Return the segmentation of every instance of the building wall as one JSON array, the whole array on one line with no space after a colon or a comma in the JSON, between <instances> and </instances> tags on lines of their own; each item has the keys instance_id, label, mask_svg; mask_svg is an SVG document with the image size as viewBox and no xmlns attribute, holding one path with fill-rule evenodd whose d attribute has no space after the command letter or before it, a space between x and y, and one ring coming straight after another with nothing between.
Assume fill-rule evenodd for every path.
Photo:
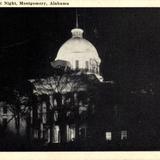
<instances>
[{"instance_id":1,"label":"building wall","mask_svg":"<svg viewBox=\"0 0 160 160\"><path fill-rule=\"evenodd\" d=\"M16 128L14 115L9 109L9 105L8 107L6 103L1 103L0 110L0 123L1 127L5 128L6 129L8 130L6 131L13 132L11 133L15 134L17 133ZM21 136L25 136L26 132L26 126L27 126L25 118L22 118L21 116L20 121L20 126L19 130L20 129L19 131Z\"/></svg>"}]
</instances>

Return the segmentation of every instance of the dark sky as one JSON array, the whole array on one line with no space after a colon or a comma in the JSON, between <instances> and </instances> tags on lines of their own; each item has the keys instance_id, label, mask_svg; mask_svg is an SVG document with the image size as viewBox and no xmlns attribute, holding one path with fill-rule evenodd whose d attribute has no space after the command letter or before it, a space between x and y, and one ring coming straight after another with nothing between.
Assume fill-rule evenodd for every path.
<instances>
[{"instance_id":1,"label":"dark sky","mask_svg":"<svg viewBox=\"0 0 160 160\"><path fill-rule=\"evenodd\" d=\"M151 83L155 84L160 83L160 13L160 9L152 8L84 8L78 9L80 27L84 29L84 37L90 41L97 49L102 60L101 69L102 74L106 80L111 80L118 81L123 86L131 87L147 85ZM70 8L66 9L55 8L49 9L26 9L22 8L12 9L2 9L1 7L0 12L0 79L7 82L10 79L14 81L36 77L39 77L50 72L50 61L54 59L60 46L68 39L71 37L70 30L75 27L75 9Z\"/></svg>"}]
</instances>

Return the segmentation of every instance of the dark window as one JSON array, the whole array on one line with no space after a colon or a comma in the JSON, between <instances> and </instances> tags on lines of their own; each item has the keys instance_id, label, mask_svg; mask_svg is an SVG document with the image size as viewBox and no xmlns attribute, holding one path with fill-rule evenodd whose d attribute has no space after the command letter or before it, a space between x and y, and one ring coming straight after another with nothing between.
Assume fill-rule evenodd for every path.
<instances>
[{"instance_id":1,"label":"dark window","mask_svg":"<svg viewBox=\"0 0 160 160\"><path fill-rule=\"evenodd\" d=\"M87 60L86 62L86 68L88 71L89 68L89 64Z\"/></svg>"},{"instance_id":2,"label":"dark window","mask_svg":"<svg viewBox=\"0 0 160 160\"><path fill-rule=\"evenodd\" d=\"M7 106L3 106L3 114L7 114Z\"/></svg>"},{"instance_id":3,"label":"dark window","mask_svg":"<svg viewBox=\"0 0 160 160\"><path fill-rule=\"evenodd\" d=\"M5 128L7 125L7 118L3 118L3 119L2 123Z\"/></svg>"},{"instance_id":4,"label":"dark window","mask_svg":"<svg viewBox=\"0 0 160 160\"><path fill-rule=\"evenodd\" d=\"M98 75L98 70L99 66L97 64L96 68L96 72Z\"/></svg>"},{"instance_id":5,"label":"dark window","mask_svg":"<svg viewBox=\"0 0 160 160\"><path fill-rule=\"evenodd\" d=\"M96 72L98 75L98 68L96 66Z\"/></svg>"},{"instance_id":6,"label":"dark window","mask_svg":"<svg viewBox=\"0 0 160 160\"><path fill-rule=\"evenodd\" d=\"M86 129L84 128L80 128L79 131L79 135L81 138L85 138L86 136Z\"/></svg>"},{"instance_id":7,"label":"dark window","mask_svg":"<svg viewBox=\"0 0 160 160\"><path fill-rule=\"evenodd\" d=\"M76 63L76 69L79 69L79 61L77 59L75 63Z\"/></svg>"}]
</instances>

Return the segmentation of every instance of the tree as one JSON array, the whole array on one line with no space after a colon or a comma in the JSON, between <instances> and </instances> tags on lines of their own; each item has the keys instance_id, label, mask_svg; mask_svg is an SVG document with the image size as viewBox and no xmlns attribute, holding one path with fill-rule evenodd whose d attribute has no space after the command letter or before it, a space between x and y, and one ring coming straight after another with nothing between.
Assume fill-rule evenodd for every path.
<instances>
[{"instance_id":1,"label":"tree","mask_svg":"<svg viewBox=\"0 0 160 160\"><path fill-rule=\"evenodd\" d=\"M7 109L11 114L10 113L11 117L7 120L7 124L5 125L9 124L14 118L15 124L15 126L17 135L20 135L20 119L23 118L27 118L30 113L31 107L30 109L31 102L30 104L31 88L27 86L29 85L26 83L24 83L20 85L9 85L9 84L2 87L1 88L1 94L0 101L1 101L5 102ZM27 89L27 90L24 89L28 88ZM4 106L0 106L3 107L5 107ZM6 129L5 127L4 129Z\"/></svg>"},{"instance_id":2,"label":"tree","mask_svg":"<svg viewBox=\"0 0 160 160\"><path fill-rule=\"evenodd\" d=\"M50 116L49 117L53 117L54 114L58 112L58 119L60 130L61 143L65 143L66 141L66 126L65 122L67 121L67 117L66 116L68 111L71 111L71 106L75 106L73 110L76 124L76 139L78 139L79 127L79 104L76 103L74 99L74 94L80 92L86 92L89 87L93 88L94 84L99 83L99 81L96 77L96 76L92 74L93 75L86 74L86 71L78 70L72 70L66 67L61 67L59 66L58 68L54 68L54 72L52 76L44 78L38 79L34 79L30 80L34 85L35 89L34 90L34 94L39 95L50 95L57 101L56 106L52 101L52 103L48 110ZM69 92L72 100L72 102L70 102L70 108L67 108L66 103L67 105L67 99L63 99L64 95L68 94ZM54 119L50 118L50 133L51 133L53 129L53 125L56 123ZM52 134L49 135L51 135L50 139L52 139Z\"/></svg>"}]
</instances>

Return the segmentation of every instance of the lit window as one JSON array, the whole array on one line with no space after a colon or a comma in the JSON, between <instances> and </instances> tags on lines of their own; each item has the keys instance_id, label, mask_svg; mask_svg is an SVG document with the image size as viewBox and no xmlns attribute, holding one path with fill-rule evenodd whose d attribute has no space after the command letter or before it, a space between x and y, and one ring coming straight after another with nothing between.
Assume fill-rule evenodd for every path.
<instances>
[{"instance_id":1,"label":"lit window","mask_svg":"<svg viewBox=\"0 0 160 160\"><path fill-rule=\"evenodd\" d=\"M68 117L71 115L71 111L68 111L66 114L67 118Z\"/></svg>"},{"instance_id":2,"label":"lit window","mask_svg":"<svg viewBox=\"0 0 160 160\"><path fill-rule=\"evenodd\" d=\"M75 61L76 65L76 69L80 68L79 67L79 61L77 60Z\"/></svg>"},{"instance_id":3,"label":"lit window","mask_svg":"<svg viewBox=\"0 0 160 160\"><path fill-rule=\"evenodd\" d=\"M75 140L76 135L76 131L75 128L76 130L75 125L68 125L66 126L67 128L67 141L70 142Z\"/></svg>"},{"instance_id":4,"label":"lit window","mask_svg":"<svg viewBox=\"0 0 160 160\"><path fill-rule=\"evenodd\" d=\"M128 131L124 130L122 131L121 132L121 140L126 140L127 138L127 132Z\"/></svg>"},{"instance_id":5,"label":"lit window","mask_svg":"<svg viewBox=\"0 0 160 160\"><path fill-rule=\"evenodd\" d=\"M55 125L53 129L53 131L54 137L53 135L54 139L53 137L53 143L60 143L60 129L58 125Z\"/></svg>"},{"instance_id":6,"label":"lit window","mask_svg":"<svg viewBox=\"0 0 160 160\"><path fill-rule=\"evenodd\" d=\"M58 111L55 111L54 114L54 120L57 121L58 121Z\"/></svg>"},{"instance_id":7,"label":"lit window","mask_svg":"<svg viewBox=\"0 0 160 160\"><path fill-rule=\"evenodd\" d=\"M71 141L74 141L75 139L75 128L70 128L70 133Z\"/></svg>"},{"instance_id":8,"label":"lit window","mask_svg":"<svg viewBox=\"0 0 160 160\"><path fill-rule=\"evenodd\" d=\"M112 133L110 132L106 132L106 139L107 141L111 141L112 139Z\"/></svg>"},{"instance_id":9,"label":"lit window","mask_svg":"<svg viewBox=\"0 0 160 160\"><path fill-rule=\"evenodd\" d=\"M34 138L37 139L38 139L38 130L36 128L34 131Z\"/></svg>"},{"instance_id":10,"label":"lit window","mask_svg":"<svg viewBox=\"0 0 160 160\"><path fill-rule=\"evenodd\" d=\"M47 121L47 117L46 113L43 113L42 118L42 122L45 124Z\"/></svg>"},{"instance_id":11,"label":"lit window","mask_svg":"<svg viewBox=\"0 0 160 160\"><path fill-rule=\"evenodd\" d=\"M54 106L57 106L57 100L55 98L53 102Z\"/></svg>"}]
</instances>

